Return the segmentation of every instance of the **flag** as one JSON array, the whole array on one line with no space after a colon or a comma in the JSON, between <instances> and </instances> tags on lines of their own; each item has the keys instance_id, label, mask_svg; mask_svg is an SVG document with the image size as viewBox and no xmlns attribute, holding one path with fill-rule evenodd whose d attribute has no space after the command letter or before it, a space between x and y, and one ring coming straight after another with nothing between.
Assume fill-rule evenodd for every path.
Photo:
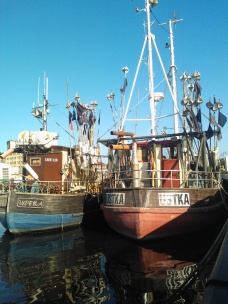
<instances>
[{"instance_id":1,"label":"flag","mask_svg":"<svg viewBox=\"0 0 228 304\"><path fill-rule=\"evenodd\" d=\"M84 125L87 124L87 111L86 107L85 107L78 102L77 102L76 106L77 114L77 118L78 122L80 125Z\"/></svg>"},{"instance_id":2,"label":"flag","mask_svg":"<svg viewBox=\"0 0 228 304\"><path fill-rule=\"evenodd\" d=\"M227 120L227 117L224 115L219 111L218 118L218 124L222 127L226 124Z\"/></svg>"},{"instance_id":3,"label":"flag","mask_svg":"<svg viewBox=\"0 0 228 304\"><path fill-rule=\"evenodd\" d=\"M71 112L69 110L69 126L70 130L74 130L73 124L72 121L72 116L73 116Z\"/></svg>"},{"instance_id":4,"label":"flag","mask_svg":"<svg viewBox=\"0 0 228 304\"><path fill-rule=\"evenodd\" d=\"M127 86L128 85L127 78L124 79L124 84L120 89L121 93L124 93Z\"/></svg>"},{"instance_id":5,"label":"flag","mask_svg":"<svg viewBox=\"0 0 228 304\"><path fill-rule=\"evenodd\" d=\"M72 119L72 121L76 120L76 115L75 110L73 110Z\"/></svg>"},{"instance_id":6,"label":"flag","mask_svg":"<svg viewBox=\"0 0 228 304\"><path fill-rule=\"evenodd\" d=\"M73 132L74 128L72 121L71 121L69 125L71 131L72 130Z\"/></svg>"},{"instance_id":7,"label":"flag","mask_svg":"<svg viewBox=\"0 0 228 304\"><path fill-rule=\"evenodd\" d=\"M206 134L207 139L210 139L213 135L213 130L209 122L208 130L205 132Z\"/></svg>"},{"instance_id":8,"label":"flag","mask_svg":"<svg viewBox=\"0 0 228 304\"><path fill-rule=\"evenodd\" d=\"M221 128L219 127L217 127L217 136L218 140L221 140L222 139Z\"/></svg>"},{"instance_id":9,"label":"flag","mask_svg":"<svg viewBox=\"0 0 228 304\"><path fill-rule=\"evenodd\" d=\"M201 94L201 87L197 81L195 81L194 86L195 97L194 97L196 101L200 96Z\"/></svg>"},{"instance_id":10,"label":"flag","mask_svg":"<svg viewBox=\"0 0 228 304\"><path fill-rule=\"evenodd\" d=\"M200 123L202 122L201 119L201 111L199 108L196 116L197 121Z\"/></svg>"},{"instance_id":11,"label":"flag","mask_svg":"<svg viewBox=\"0 0 228 304\"><path fill-rule=\"evenodd\" d=\"M200 127L197 119L194 113L191 109L187 109L187 114L189 115L190 119L191 120L187 120L190 127L195 131L200 131Z\"/></svg>"},{"instance_id":12,"label":"flag","mask_svg":"<svg viewBox=\"0 0 228 304\"><path fill-rule=\"evenodd\" d=\"M88 123L90 127L95 124L96 120L96 118L95 114L91 111L89 115Z\"/></svg>"}]
</instances>

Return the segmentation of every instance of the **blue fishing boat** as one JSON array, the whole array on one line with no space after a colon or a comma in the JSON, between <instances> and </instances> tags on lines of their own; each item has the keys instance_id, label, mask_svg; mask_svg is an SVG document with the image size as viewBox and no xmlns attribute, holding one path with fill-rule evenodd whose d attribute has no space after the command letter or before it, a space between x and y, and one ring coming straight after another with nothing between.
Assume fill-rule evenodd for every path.
<instances>
[{"instance_id":1,"label":"blue fishing boat","mask_svg":"<svg viewBox=\"0 0 228 304\"><path fill-rule=\"evenodd\" d=\"M78 134L77 145L70 147L59 146L57 142L58 134L54 132L48 132L46 122L48 111L48 107L47 94L44 94L44 99L43 104L33 108L32 114L37 118L42 120L42 129L39 131L24 131L19 134L15 146L10 148L6 153L0 155L0 158L3 160L13 153L21 153L23 156L23 173L20 181L11 180L2 184L2 189L0 195L0 222L4 228L14 234L45 231L53 229L59 229L63 230L78 225L95 221L99 221L99 217L102 213L100 207L101 180L98 173L99 165L99 151L94 142L95 112L95 106L98 104L87 105L81 104L77 93L75 97L75 102L67 103L66 107L69 113L69 123L72 130L74 120L77 125Z\"/></svg>"}]
</instances>

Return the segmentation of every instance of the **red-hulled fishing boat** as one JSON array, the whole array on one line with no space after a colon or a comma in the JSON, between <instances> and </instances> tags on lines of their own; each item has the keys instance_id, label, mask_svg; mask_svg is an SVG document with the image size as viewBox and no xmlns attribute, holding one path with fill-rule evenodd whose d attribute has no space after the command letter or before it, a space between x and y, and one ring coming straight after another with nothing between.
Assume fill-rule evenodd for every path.
<instances>
[{"instance_id":1,"label":"red-hulled fishing boat","mask_svg":"<svg viewBox=\"0 0 228 304\"><path fill-rule=\"evenodd\" d=\"M225 202L226 194L222 186L221 174L218 161L218 142L221 138L221 128L227 119L220 111L223 105L214 98L214 103L209 101L206 105L209 110L209 117L202 115L209 120L209 128L204 132L201 116L201 105L203 101L201 96L200 73L195 71L192 76L184 72L180 79L183 83L183 93L180 112L177 100L176 68L174 60L173 35L173 25L182 20L169 20L170 42L169 48L171 55L170 73L166 74L155 40L155 36L151 34L150 12L158 1L145 0L145 9L137 11L146 11L147 19L147 32L127 105L120 118L121 124L119 131L112 131L111 134L117 137L112 140L99 140L108 147L108 176L104 182L102 211L107 222L115 231L125 236L139 240L158 238L195 231L217 222L226 210ZM128 114L132 112L130 105L140 65L143 59L144 49L148 43L148 53L147 57L148 63L149 86L147 98L150 104L150 118L145 120L150 121L150 135L137 136L136 132L125 132ZM156 110L166 98L163 92L155 93L152 53L152 45L156 52L173 105L173 110L171 114L166 112L163 116L157 117ZM170 117L173 117L173 124L171 128L164 127L159 133L158 122L164 121L169 124ZM124 85L121 89L122 95L121 103L123 111L123 104L127 82L126 78L127 68L123 69L125 77ZM138 106L137 109L136 124L140 122ZM170 111L170 107L164 105L163 110ZM168 133L168 129L174 129L173 133Z\"/></svg>"}]
</instances>

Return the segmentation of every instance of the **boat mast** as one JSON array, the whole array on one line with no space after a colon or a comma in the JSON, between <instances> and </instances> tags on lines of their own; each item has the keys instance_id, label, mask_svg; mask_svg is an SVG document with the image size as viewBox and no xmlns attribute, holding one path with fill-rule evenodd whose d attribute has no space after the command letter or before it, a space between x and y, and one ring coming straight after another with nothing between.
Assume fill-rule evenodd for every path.
<instances>
[{"instance_id":1,"label":"boat mast","mask_svg":"<svg viewBox=\"0 0 228 304\"><path fill-rule=\"evenodd\" d=\"M150 6L152 1L146 0L145 2L146 6L147 22L147 27L148 33L147 31L148 47L148 67L149 87L149 99L148 97L150 104L151 124L151 134L154 135L155 135L155 110L154 91L153 71L152 53L151 32L150 28L151 24L150 19Z\"/></svg>"},{"instance_id":2,"label":"boat mast","mask_svg":"<svg viewBox=\"0 0 228 304\"><path fill-rule=\"evenodd\" d=\"M150 104L150 121L151 135L156 135L156 127L155 123L156 119L156 105L158 101L164 98L164 93L155 93L154 90L153 72L152 49L152 44L157 55L167 85L173 102L174 112L174 128L176 133L179 133L178 120L179 112L177 104L176 74L176 68L174 60L174 54L173 37L172 24L182 20L169 21L170 29L171 64L172 76L172 88L170 83L159 52L158 48L156 44L155 37L151 32L150 12L152 8L158 4L158 0L145 0L145 9L140 10L137 8L137 12L145 11L147 15L147 34L145 37L144 42L133 82L128 101L122 121L121 130L123 130L131 100L135 85L141 63L143 59L143 55L147 43L148 49L148 66L149 88L149 97L148 97ZM146 118L142 120L147 120Z\"/></svg>"},{"instance_id":3,"label":"boat mast","mask_svg":"<svg viewBox=\"0 0 228 304\"><path fill-rule=\"evenodd\" d=\"M171 62L172 80L172 85L174 98L173 102L174 114L174 133L178 133L179 129L178 122L178 113L177 96L176 77L176 69L174 53L173 34L173 23L175 23L179 21L175 20L173 21L169 20L170 38L170 46Z\"/></svg>"},{"instance_id":4,"label":"boat mast","mask_svg":"<svg viewBox=\"0 0 228 304\"><path fill-rule=\"evenodd\" d=\"M40 104L39 101L39 84L40 80L38 80L38 105L34 107L34 103L33 106L32 115L38 119L42 125L41 131L47 131L47 114L49 113L48 106L48 77L47 79L45 75L44 80L44 87L43 100L43 104ZM41 109L43 110L40 110Z\"/></svg>"},{"instance_id":5,"label":"boat mast","mask_svg":"<svg viewBox=\"0 0 228 304\"><path fill-rule=\"evenodd\" d=\"M176 75L176 71L177 69L175 64L174 47L173 25L173 24L177 24L175 23L182 21L182 19L178 20L177 21L175 17L174 20L169 20L168 22L169 26L169 30L170 36L169 34L170 41L170 45L168 46L170 49L171 64L170 67L172 75L172 83L173 101L174 120L174 133L178 133L179 132L178 117L179 109L178 111L177 98L177 94ZM159 24L159 25L163 25L168 23L164 23L163 24Z\"/></svg>"},{"instance_id":6,"label":"boat mast","mask_svg":"<svg viewBox=\"0 0 228 304\"><path fill-rule=\"evenodd\" d=\"M46 76L44 81L45 81L44 85L45 89L43 96L43 131L47 131L47 116L48 100L48 78L46 78Z\"/></svg>"},{"instance_id":7,"label":"boat mast","mask_svg":"<svg viewBox=\"0 0 228 304\"><path fill-rule=\"evenodd\" d=\"M152 40L154 40L154 36L152 36L150 26L151 26L150 17L150 9L157 5L159 1L155 0L145 0L145 9L140 10L137 8L137 12L145 11L147 16L147 35L144 40L144 42L140 56L133 83L128 101L122 121L121 130L123 130L131 100L135 85L144 52L147 41L148 43L148 66L149 86L149 94L150 110L151 120L150 118L151 124L151 134L155 136L155 106L154 91L153 72L152 51Z\"/></svg>"},{"instance_id":8,"label":"boat mast","mask_svg":"<svg viewBox=\"0 0 228 304\"><path fill-rule=\"evenodd\" d=\"M126 66L122 68L122 70L124 74L124 83L122 87L120 88L121 94L121 103L120 107L121 113L120 115L121 119L121 125L123 120L124 114L124 106L125 96L125 92L127 84L127 74L129 71L128 67Z\"/></svg>"}]
</instances>

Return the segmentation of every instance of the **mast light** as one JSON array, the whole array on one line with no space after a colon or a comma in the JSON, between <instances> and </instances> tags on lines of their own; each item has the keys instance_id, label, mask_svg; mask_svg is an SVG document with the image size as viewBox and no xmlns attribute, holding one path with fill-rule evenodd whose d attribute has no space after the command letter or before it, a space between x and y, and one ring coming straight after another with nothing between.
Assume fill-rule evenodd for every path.
<instances>
[{"instance_id":1,"label":"mast light","mask_svg":"<svg viewBox=\"0 0 228 304\"><path fill-rule=\"evenodd\" d=\"M91 106L96 107L98 104L98 102L96 101L92 101L90 102Z\"/></svg>"},{"instance_id":2,"label":"mast light","mask_svg":"<svg viewBox=\"0 0 228 304\"><path fill-rule=\"evenodd\" d=\"M163 99L164 99L164 93L162 92L154 92L153 97L154 95L154 99L157 103L158 102Z\"/></svg>"},{"instance_id":3,"label":"mast light","mask_svg":"<svg viewBox=\"0 0 228 304\"><path fill-rule=\"evenodd\" d=\"M77 101L81 100L80 99L80 97L78 93L76 93L74 99Z\"/></svg>"},{"instance_id":4,"label":"mast light","mask_svg":"<svg viewBox=\"0 0 228 304\"><path fill-rule=\"evenodd\" d=\"M123 74L128 73L129 70L127 66L125 67L124 68L123 66L122 71L125 73Z\"/></svg>"},{"instance_id":5,"label":"mast light","mask_svg":"<svg viewBox=\"0 0 228 304\"><path fill-rule=\"evenodd\" d=\"M150 4L152 8L158 4L158 0L149 0L149 4Z\"/></svg>"}]
</instances>

